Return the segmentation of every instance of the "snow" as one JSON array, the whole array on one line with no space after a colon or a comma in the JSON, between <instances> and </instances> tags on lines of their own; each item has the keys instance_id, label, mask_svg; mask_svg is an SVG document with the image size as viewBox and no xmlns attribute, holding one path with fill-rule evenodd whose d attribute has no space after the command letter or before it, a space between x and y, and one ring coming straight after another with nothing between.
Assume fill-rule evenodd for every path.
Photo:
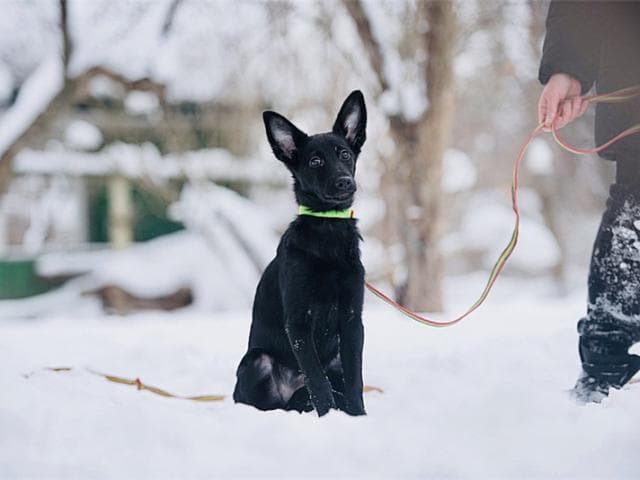
<instances>
[{"instance_id":1,"label":"snow","mask_svg":"<svg viewBox=\"0 0 640 480\"><path fill-rule=\"evenodd\" d=\"M477 178L477 172L473 163L467 154L460 150L451 148L445 152L443 169L442 186L445 193L455 193L467 190L471 188L476 184Z\"/></svg>"},{"instance_id":2,"label":"snow","mask_svg":"<svg viewBox=\"0 0 640 480\"><path fill-rule=\"evenodd\" d=\"M472 78L478 71L482 71L489 68L493 59L491 53L491 39L489 33L481 30L477 30L472 32L469 38L465 44L465 49L456 55L454 62L454 70L456 77L463 80Z\"/></svg>"},{"instance_id":3,"label":"snow","mask_svg":"<svg viewBox=\"0 0 640 480\"><path fill-rule=\"evenodd\" d=\"M318 28L317 19L324 9L336 10L334 6L302 2L295 2L285 7L263 2L182 2L175 11L169 32L163 32L172 0L130 2L126 1L98 0L90 2L76 0L70 4L70 27L76 44L69 71L76 76L96 65L111 69L130 79L148 78L166 87L166 96L169 101L187 100L200 102L219 100L226 103L279 102L278 108L299 104L303 98L328 100L338 85L342 88L344 76L353 84L361 86L361 76L351 72L352 65L326 36L330 32L345 52L354 49L358 38L350 32L334 30L332 24L327 25L331 32ZM318 62L331 63L335 68L317 68ZM334 21L340 25L345 24L343 18ZM300 80L292 83L291 77Z\"/></svg>"},{"instance_id":4,"label":"snow","mask_svg":"<svg viewBox=\"0 0 640 480\"><path fill-rule=\"evenodd\" d=\"M385 78L389 84L388 91L383 94L380 105L384 112L389 116L400 115L407 121L417 121L429 107L427 98L423 72L422 71L425 54L424 50L417 48L412 58L403 58L400 53L407 23L414 20L408 18L406 7L402 2L379 2L367 1L362 3L370 22L374 36L380 47L383 59L383 66ZM419 28L429 29L427 25L415 25Z\"/></svg>"},{"instance_id":5,"label":"snow","mask_svg":"<svg viewBox=\"0 0 640 480\"><path fill-rule=\"evenodd\" d=\"M531 47L530 42L529 30L531 19L531 6L523 2L515 2L505 4L506 13L510 21L505 23L503 34L503 43L507 57L511 61L511 65L514 69L516 75L520 78L535 78L537 74L539 60L537 51Z\"/></svg>"},{"instance_id":6,"label":"snow","mask_svg":"<svg viewBox=\"0 0 640 480\"><path fill-rule=\"evenodd\" d=\"M57 54L53 54L43 61L22 86L14 105L0 118L0 156L2 156L6 151L46 109L51 101L59 92L63 85L63 65Z\"/></svg>"},{"instance_id":7,"label":"snow","mask_svg":"<svg viewBox=\"0 0 640 480\"><path fill-rule=\"evenodd\" d=\"M0 57L10 70L17 85L21 84L38 66L41 62L59 46L59 3L55 0L40 0L36 2L24 1L2 1L2 15L0 15Z\"/></svg>"},{"instance_id":8,"label":"snow","mask_svg":"<svg viewBox=\"0 0 640 480\"><path fill-rule=\"evenodd\" d=\"M212 245L228 265L241 271L252 271L256 274L260 274L274 256L279 239L275 233L277 224L271 219L269 210L241 196L233 191L210 182L186 185L182 190L179 200L170 206L169 215L185 224L190 230L201 233ZM291 204L290 221L295 217L295 207ZM220 254L224 244L224 254ZM248 288L253 289L252 283Z\"/></svg>"},{"instance_id":9,"label":"snow","mask_svg":"<svg viewBox=\"0 0 640 480\"><path fill-rule=\"evenodd\" d=\"M514 215L510 204L498 200L494 194L476 194L468 203L462 218L454 233L447 236L443 243L443 247L448 254L453 254L460 249L468 249L483 252L483 265L487 268L492 267L511 237L514 224ZM532 192L522 189L519 193L522 214L518 247L510 258L507 269L513 268L530 273L540 273L556 265L560 257L560 249L554 236L542 220L536 204L539 197Z\"/></svg>"},{"instance_id":10,"label":"snow","mask_svg":"<svg viewBox=\"0 0 640 480\"><path fill-rule=\"evenodd\" d=\"M228 396L223 402L200 403L164 398L127 386L111 383L86 371L84 367L142 381L181 394L231 394L235 369L246 345L250 314L248 309L218 314L189 311L173 314L153 312L122 319L91 315L72 319L60 314L28 321L7 319L0 323L0 391L0 475L4 478L235 478L239 477L326 478L418 477L423 478L636 478L640 463L637 453L640 389L636 384L614 393L600 405L579 406L567 394L578 374L574 323L584 309L582 290L564 299L549 297L538 286L503 278L493 298L466 322L452 329L434 330L409 321L369 298L364 313L366 328L364 381L385 391L365 394L368 417L353 418L336 411L319 420L314 414L264 412L234 404ZM479 278L451 278L447 286L451 314L459 310L480 287ZM74 367L74 371L54 373L43 367Z\"/></svg>"},{"instance_id":11,"label":"snow","mask_svg":"<svg viewBox=\"0 0 640 480\"><path fill-rule=\"evenodd\" d=\"M81 183L75 179L58 176L47 178L39 176L16 177L11 183L0 204L0 231L0 254L10 249L8 240L8 228L2 226L4 222L26 226L22 247L23 253L38 253L45 245L76 244L85 239L86 222L85 207L83 201L85 192Z\"/></svg>"},{"instance_id":12,"label":"snow","mask_svg":"<svg viewBox=\"0 0 640 480\"><path fill-rule=\"evenodd\" d=\"M137 296L147 298L170 294L183 287L190 287L194 298L193 309L211 311L227 310L234 307L250 305L260 273L274 254L278 239L256 212L253 216L254 235L253 240L236 229L228 228L230 221L228 217L235 213L241 214L242 209L229 210L229 205L238 206L240 201L227 199L226 205L204 205L199 208L193 202L197 199L206 201L206 197L183 193L181 202L198 210L190 212L185 222L194 231L180 231L145 242L120 251L94 249L72 252L50 252L40 257L37 264L38 273L49 276L74 274L80 276L67 283L61 292L52 292L49 296L54 300L62 296L66 303L61 305L64 310L85 305L84 294L109 285L116 285ZM27 308L29 315L40 315L39 301L32 299L25 305L19 301L2 302L5 310L0 313L0 319L13 316L23 308ZM217 197L209 194L209 198L222 198L223 194L218 192ZM203 216L211 214L208 222ZM252 217L244 216L245 220Z\"/></svg>"},{"instance_id":13,"label":"snow","mask_svg":"<svg viewBox=\"0 0 640 480\"><path fill-rule=\"evenodd\" d=\"M110 99L119 98L124 95L124 88L119 84L107 77L102 75L99 75L92 78L89 83L88 88L91 95L100 99Z\"/></svg>"},{"instance_id":14,"label":"snow","mask_svg":"<svg viewBox=\"0 0 640 480\"><path fill-rule=\"evenodd\" d=\"M69 67L73 76L78 75L92 67L99 65L114 69L126 77L133 79L148 77L153 64L162 46L161 32L170 4L168 0L149 2L100 1L88 2L76 0L70 3L69 11L71 35L77 40L74 44L75 49Z\"/></svg>"},{"instance_id":15,"label":"snow","mask_svg":"<svg viewBox=\"0 0 640 480\"><path fill-rule=\"evenodd\" d=\"M389 116L392 116L400 114L401 110L399 97L398 92L391 90L386 90L380 94L378 102L383 112Z\"/></svg>"},{"instance_id":16,"label":"snow","mask_svg":"<svg viewBox=\"0 0 640 480\"><path fill-rule=\"evenodd\" d=\"M132 91L125 98L124 105L128 113L135 115L148 115L158 110L159 106L159 100L156 94L152 92Z\"/></svg>"},{"instance_id":17,"label":"snow","mask_svg":"<svg viewBox=\"0 0 640 480\"><path fill-rule=\"evenodd\" d=\"M90 151L98 149L103 144L103 137L101 132L95 125L83 120L74 120L69 124L64 133L65 143L71 148L77 150L83 150Z\"/></svg>"},{"instance_id":18,"label":"snow","mask_svg":"<svg viewBox=\"0 0 640 480\"><path fill-rule=\"evenodd\" d=\"M547 141L540 138L536 138L532 142L528 149L525 159L526 165L532 173L539 175L552 175L554 170L553 165L553 153Z\"/></svg>"},{"instance_id":19,"label":"snow","mask_svg":"<svg viewBox=\"0 0 640 480\"><path fill-rule=\"evenodd\" d=\"M173 178L188 178L194 180L213 179L222 182L237 182L264 183L280 186L287 185L287 175L285 169L275 168L271 162L250 158L240 158L221 148L208 149L165 155L161 155L156 146L150 143L138 145L122 143L113 143L99 152L90 154L64 150L48 151L23 150L17 155L14 165L14 172L22 174L89 176L105 176L117 173L128 177L149 179L158 184Z\"/></svg>"},{"instance_id":20,"label":"snow","mask_svg":"<svg viewBox=\"0 0 640 480\"><path fill-rule=\"evenodd\" d=\"M67 309L86 304L82 295L108 285L116 285L139 297L154 297L170 294L183 287L190 287L195 300L192 308L197 310L218 311L240 306L249 306L261 273L273 257L278 243L277 226L266 209L232 191L209 182L201 182L185 183L178 200L169 206L169 215L184 224L188 230L167 235L117 251L89 249L72 251L49 252L38 259L37 269L40 274L51 276L75 274L79 276L67 284L61 292L51 294L51 298L64 297ZM71 217L78 217L60 200L56 200L55 191L39 202L42 218L31 227L33 240L25 243L37 252L42 243L42 231L46 232L49 223L44 221L55 215L51 208ZM26 305L21 302L3 302L4 311L0 311L0 319L10 317L22 307L28 309L30 316L41 313L39 300L33 299ZM57 179L57 191L64 186L63 180ZM291 204L290 219L295 216L295 208Z\"/></svg>"}]
</instances>

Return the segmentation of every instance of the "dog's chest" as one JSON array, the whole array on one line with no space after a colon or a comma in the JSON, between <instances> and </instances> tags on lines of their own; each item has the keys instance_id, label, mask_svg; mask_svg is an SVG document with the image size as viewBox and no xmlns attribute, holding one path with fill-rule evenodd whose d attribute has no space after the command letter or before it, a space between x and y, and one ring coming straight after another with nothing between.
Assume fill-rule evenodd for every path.
<instances>
[{"instance_id":1,"label":"dog's chest","mask_svg":"<svg viewBox=\"0 0 640 480\"><path fill-rule=\"evenodd\" d=\"M338 298L334 298L322 303L318 302L315 303L316 314L313 315L314 325L319 330L323 330L327 333L337 328L339 323L339 319L348 315L350 310L352 310L351 306L341 305Z\"/></svg>"},{"instance_id":2,"label":"dog's chest","mask_svg":"<svg viewBox=\"0 0 640 480\"><path fill-rule=\"evenodd\" d=\"M309 306L312 311L311 316L314 320L314 326L317 333L330 336L333 332L338 330L340 320L346 320L353 316L359 298L358 291L361 287L363 280L361 270L356 267L346 267L340 268L328 268L323 271L318 267L312 283L313 289L309 298Z\"/></svg>"},{"instance_id":3,"label":"dog's chest","mask_svg":"<svg viewBox=\"0 0 640 480\"><path fill-rule=\"evenodd\" d=\"M360 237L357 228L355 219L343 220L337 220L321 219L301 216L293 222L283 237L283 249L301 254L302 261L317 266L319 272L328 272L332 270L355 269L361 268L359 246Z\"/></svg>"}]
</instances>

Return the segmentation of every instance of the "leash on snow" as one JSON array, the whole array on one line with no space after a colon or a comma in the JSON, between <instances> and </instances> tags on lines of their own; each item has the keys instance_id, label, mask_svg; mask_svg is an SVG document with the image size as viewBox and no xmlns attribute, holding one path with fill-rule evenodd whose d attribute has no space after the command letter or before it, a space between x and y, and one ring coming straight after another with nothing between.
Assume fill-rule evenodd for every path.
<instances>
[{"instance_id":1,"label":"leash on snow","mask_svg":"<svg viewBox=\"0 0 640 480\"><path fill-rule=\"evenodd\" d=\"M101 377L110 382L126 385L135 386L137 390L145 390L157 395L169 398L188 400L200 402L215 402L224 400L227 395L205 395L187 396L172 393L160 388L145 384L137 377L133 379L107 374L87 368L85 370L93 375ZM43 370L56 373L64 373L76 370L70 367L45 367ZM32 372L24 375L25 378L29 378L36 372Z\"/></svg>"},{"instance_id":2,"label":"leash on snow","mask_svg":"<svg viewBox=\"0 0 640 480\"><path fill-rule=\"evenodd\" d=\"M480 296L466 311L452 320L444 321L436 321L421 315L401 305L367 281L365 286L376 296L411 319L428 326L440 328L453 326L468 316L483 304L515 248L518 242L521 217L518 202L518 188L520 164L530 144L542 132L544 124L540 124L531 132L519 150L514 163L511 190L511 200L515 218L514 228L509 242L500 255L492 269L485 287ZM626 137L640 132L640 124L636 124L622 132L599 147L583 149L573 146L560 137L556 127L552 125L551 132L553 137L557 144L569 152L580 155L595 154ZM583 98L590 103L620 103L628 101L636 97L640 97L640 85L631 87L604 94L587 96Z\"/></svg>"},{"instance_id":3,"label":"leash on snow","mask_svg":"<svg viewBox=\"0 0 640 480\"><path fill-rule=\"evenodd\" d=\"M143 383L138 377L133 379L104 373L87 368L85 370L89 373L101 377L110 382L124 385L135 386L138 391L145 390L162 397L200 402L218 402L226 399L227 395L214 394L194 395L192 396L175 394L163 389ZM67 367L47 367L43 370L56 373L72 372L75 368ZM363 389L364 393L373 392L384 393L383 389L373 386L365 385ZM26 379L33 375L34 372L24 375Z\"/></svg>"}]
</instances>

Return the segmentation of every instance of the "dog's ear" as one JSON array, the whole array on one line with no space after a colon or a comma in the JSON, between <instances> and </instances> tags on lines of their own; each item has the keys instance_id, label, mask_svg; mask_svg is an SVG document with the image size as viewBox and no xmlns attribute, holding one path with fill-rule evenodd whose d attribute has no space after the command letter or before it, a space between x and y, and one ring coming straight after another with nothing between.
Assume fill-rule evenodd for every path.
<instances>
[{"instance_id":1,"label":"dog's ear","mask_svg":"<svg viewBox=\"0 0 640 480\"><path fill-rule=\"evenodd\" d=\"M281 115L271 111L265 111L263 114L267 137L274 153L277 158L287 164L291 164L293 162L295 155L301 144L308 136L296 127L289 121Z\"/></svg>"},{"instance_id":2,"label":"dog's ear","mask_svg":"<svg viewBox=\"0 0 640 480\"><path fill-rule=\"evenodd\" d=\"M366 125L367 117L365 104L363 95L361 91L357 90L351 93L344 102L339 112L333 127L333 133L343 136L347 141L351 147L354 153L358 154L366 139Z\"/></svg>"}]
</instances>

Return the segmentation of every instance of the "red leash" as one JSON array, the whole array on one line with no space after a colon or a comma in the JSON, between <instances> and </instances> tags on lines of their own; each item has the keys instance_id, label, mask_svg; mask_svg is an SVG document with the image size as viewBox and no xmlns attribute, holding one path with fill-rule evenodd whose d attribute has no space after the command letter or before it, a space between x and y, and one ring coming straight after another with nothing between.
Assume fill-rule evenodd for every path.
<instances>
[{"instance_id":1,"label":"red leash","mask_svg":"<svg viewBox=\"0 0 640 480\"><path fill-rule=\"evenodd\" d=\"M557 128L552 127L552 133L555 140L559 145L569 152L580 155L595 154L603 150L622 139L626 137L640 132L640 124L636 124L617 135L602 145L591 149L584 149L573 146L564 140L559 136ZM606 94L588 96L584 99L590 103L620 103L625 102L635 97L640 96L640 85L638 85Z\"/></svg>"},{"instance_id":2,"label":"red leash","mask_svg":"<svg viewBox=\"0 0 640 480\"><path fill-rule=\"evenodd\" d=\"M518 204L518 185L520 164L531 142L539 135L543 128L543 124L540 124L531 132L520 148L514 163L512 184L511 188L512 206L515 216L515 220L513 232L509 242L502 252L491 271L489 278L484 289L477 301L463 313L452 320L444 321L433 320L419 314L401 305L397 302L368 282L365 282L366 287L379 298L413 320L432 327L448 327L456 324L468 316L483 304L515 248L518 242L520 222L520 212ZM582 149L573 146L560 137L554 125L551 131L555 140L560 146L573 153L581 155L597 153L626 137L640 132L640 123L625 130L601 146L589 149ZM625 102L640 95L640 85L605 94L588 96L584 99L590 103L614 103Z\"/></svg>"}]
</instances>

